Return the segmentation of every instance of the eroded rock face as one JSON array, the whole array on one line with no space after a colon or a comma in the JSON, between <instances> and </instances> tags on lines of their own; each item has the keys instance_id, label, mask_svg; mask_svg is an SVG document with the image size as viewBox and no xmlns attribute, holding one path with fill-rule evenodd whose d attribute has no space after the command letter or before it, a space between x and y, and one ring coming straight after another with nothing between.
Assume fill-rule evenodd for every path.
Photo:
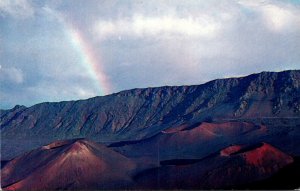
<instances>
[{"instance_id":1,"label":"eroded rock face","mask_svg":"<svg viewBox=\"0 0 300 191\"><path fill-rule=\"evenodd\" d=\"M218 118L244 118L267 117L299 117L300 74L299 70L275 73L273 72L265 72L240 78L219 79L200 85L189 86L165 87L138 89L129 90L106 96L92 98L87 100L52 103L42 103L28 108L24 107L18 106L10 110L1 110L1 132L3 138L23 138L21 139L40 137L58 139L81 137L101 138L102 141L107 141L136 139L137 140L146 136L150 136L173 125L179 125L185 122L198 122L209 118L213 119Z\"/></svg>"}]
</instances>

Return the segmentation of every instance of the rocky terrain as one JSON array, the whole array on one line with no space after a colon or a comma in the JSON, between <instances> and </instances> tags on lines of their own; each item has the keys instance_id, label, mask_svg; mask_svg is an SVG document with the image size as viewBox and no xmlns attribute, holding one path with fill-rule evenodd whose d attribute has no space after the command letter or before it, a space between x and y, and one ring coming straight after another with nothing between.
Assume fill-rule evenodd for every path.
<instances>
[{"instance_id":1,"label":"rocky terrain","mask_svg":"<svg viewBox=\"0 0 300 191\"><path fill-rule=\"evenodd\" d=\"M291 175L289 166L298 166L300 148L300 70L279 72L264 72L239 78L217 79L201 85L151 88L128 90L106 96L96 97L85 100L51 103L41 103L31 107L17 106L9 110L1 110L1 186L7 190L20 189L33 189L38 190L44 188L52 189L137 188L168 189L193 188L258 188L252 185L265 186L271 185L274 176L280 176L281 172ZM63 178L48 178L49 172ZM270 183L261 182L266 180Z\"/></svg>"},{"instance_id":2,"label":"rocky terrain","mask_svg":"<svg viewBox=\"0 0 300 191\"><path fill-rule=\"evenodd\" d=\"M265 143L247 146L245 145L234 145L224 148L205 157L196 159L184 159L162 160L145 156L142 158L129 158L101 144L81 139L64 141L57 141L34 150L10 161L1 169L2 181L2 187L5 190L31 190L76 189L188 189L213 189L224 188L236 185L240 185L259 180L269 177L280 169L294 162L293 158L270 145Z\"/></svg>"}]
</instances>

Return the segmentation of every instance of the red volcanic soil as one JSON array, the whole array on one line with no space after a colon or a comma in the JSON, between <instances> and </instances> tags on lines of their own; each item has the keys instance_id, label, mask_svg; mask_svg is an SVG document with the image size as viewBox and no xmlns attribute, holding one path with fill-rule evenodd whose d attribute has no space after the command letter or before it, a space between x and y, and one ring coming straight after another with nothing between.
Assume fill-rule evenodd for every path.
<instances>
[{"instance_id":1,"label":"red volcanic soil","mask_svg":"<svg viewBox=\"0 0 300 191\"><path fill-rule=\"evenodd\" d=\"M228 166L225 165L223 170L218 171L217 169L215 176L221 176L217 174L222 174L222 178L219 179L221 186L222 184L233 185L238 185L247 183L259 180L262 180L271 176L277 172L284 167L290 164L294 161L292 157L284 153L278 149L269 144L265 143L262 143L254 145L248 146L243 146L237 145L229 147L224 149L220 152L221 156L226 157L224 153L230 154L226 156L231 159ZM226 176L233 176L236 178L236 182L231 180L227 180ZM212 178L211 183L215 182ZM232 163L236 161L236 164ZM237 174L240 177L236 177Z\"/></svg>"},{"instance_id":2,"label":"red volcanic soil","mask_svg":"<svg viewBox=\"0 0 300 191\"><path fill-rule=\"evenodd\" d=\"M250 145L234 145L221 149L216 152L211 152L202 158L178 158L180 153L167 160L162 160L158 157L158 163L154 163L152 159L146 156L147 153L141 153L145 157L129 158L101 144L82 139L76 140L57 141L27 153L8 162L1 170L1 185L4 190L43 190L66 189L146 189L213 189L232 188L235 186L248 184L252 182L259 181L270 177L284 167L294 162L293 158L269 144L265 143ZM167 138L162 140L169 141L176 137L187 133L208 131L219 132L220 129L214 130L215 126L207 125L201 126L188 130L183 130L170 134L161 134L162 137L167 136ZM167 144L160 144L163 147L171 148L168 144L173 143L172 141ZM178 139L182 142L185 139ZM222 127L227 128L226 124Z\"/></svg>"},{"instance_id":3,"label":"red volcanic soil","mask_svg":"<svg viewBox=\"0 0 300 191\"><path fill-rule=\"evenodd\" d=\"M56 189L103 189L116 188L120 187L124 188L131 183L130 174L135 167L135 163L129 159L103 145L85 140L77 140L73 141L61 141L55 142L30 152L20 157L16 158L5 165L1 171L2 181L2 188L5 190L43 190L47 189L51 190Z\"/></svg>"},{"instance_id":4,"label":"red volcanic soil","mask_svg":"<svg viewBox=\"0 0 300 191\"><path fill-rule=\"evenodd\" d=\"M259 135L263 135L265 127L261 125L256 125L252 123L242 122L234 122L212 123L203 122L203 123L190 126L184 124L180 126L168 128L157 135L149 138L146 140L125 143L121 145L112 145L112 147L126 156L133 157L141 157L141 155L146 155L153 158L153 160L167 160L175 158L179 159L190 158L202 158L210 154L218 151L228 144L229 142L239 142L234 140L249 139Z\"/></svg>"},{"instance_id":5,"label":"red volcanic soil","mask_svg":"<svg viewBox=\"0 0 300 191\"><path fill-rule=\"evenodd\" d=\"M271 144L263 143L262 146L241 154L247 163L248 164L255 166L261 166L265 167L265 170L269 170L267 169L270 168L269 171L270 170L276 166L280 167L293 162L293 158L288 156L284 153L270 145ZM276 165L271 163L273 162L271 161L276 161Z\"/></svg>"},{"instance_id":6,"label":"red volcanic soil","mask_svg":"<svg viewBox=\"0 0 300 191\"><path fill-rule=\"evenodd\" d=\"M187 124L183 124L183 125L173 127L163 130L162 133L176 133L183 130L187 128L189 126Z\"/></svg>"},{"instance_id":7,"label":"red volcanic soil","mask_svg":"<svg viewBox=\"0 0 300 191\"><path fill-rule=\"evenodd\" d=\"M71 144L75 141L71 140L59 140L57 141L56 141L47 145L46 145L41 148L46 149L53 149L69 144Z\"/></svg>"},{"instance_id":8,"label":"red volcanic soil","mask_svg":"<svg viewBox=\"0 0 300 191\"><path fill-rule=\"evenodd\" d=\"M209 140L218 138L222 137L226 137L235 136L247 133L248 132L256 130L262 127L258 126L257 126L251 123L241 122L233 122L215 123L211 123L203 122L198 126L191 129L182 129L181 131L177 131L172 137L177 140L183 140L194 143L199 141L200 140Z\"/></svg>"},{"instance_id":9,"label":"red volcanic soil","mask_svg":"<svg viewBox=\"0 0 300 191\"><path fill-rule=\"evenodd\" d=\"M248 146L236 145L228 147L220 151L220 155L215 159L220 161L224 164L218 168L214 168L209 172L206 180L207 186L212 185L216 188L220 188L229 187L235 185L243 184L267 178L271 176L282 168L292 163L293 163L293 158L276 148L269 144L264 143L257 144Z\"/></svg>"},{"instance_id":10,"label":"red volcanic soil","mask_svg":"<svg viewBox=\"0 0 300 191\"><path fill-rule=\"evenodd\" d=\"M162 166L154 169L142 172L135 177L138 184L138 188L169 189L218 189L231 188L237 185L246 184L255 181L262 180L271 176L282 168L293 162L293 158L270 145L265 143L249 146L236 145L231 146L197 161L195 159L189 160L170 160L161 162Z\"/></svg>"},{"instance_id":11,"label":"red volcanic soil","mask_svg":"<svg viewBox=\"0 0 300 191\"><path fill-rule=\"evenodd\" d=\"M255 124L244 122L233 122L215 123L207 123L205 122L200 125L200 128L202 128L211 133L215 135L222 136L229 136L242 134L257 129L257 126L253 125Z\"/></svg>"},{"instance_id":12,"label":"red volcanic soil","mask_svg":"<svg viewBox=\"0 0 300 191\"><path fill-rule=\"evenodd\" d=\"M206 141L214 139L218 139L224 137L228 137L240 135L252 131L259 129L260 127L255 125L251 123L241 122L236 122L214 123L207 123L205 122L200 124L200 125L190 129L189 128L183 129L183 128L179 131L177 127L176 132L172 131L173 133L167 141L181 142L182 146L185 144L192 144L197 143L200 141Z\"/></svg>"},{"instance_id":13,"label":"red volcanic soil","mask_svg":"<svg viewBox=\"0 0 300 191\"><path fill-rule=\"evenodd\" d=\"M232 145L234 146L230 146L220 151L220 155L223 156L230 156L230 155L235 153L241 150L242 148L242 146L238 145Z\"/></svg>"}]
</instances>

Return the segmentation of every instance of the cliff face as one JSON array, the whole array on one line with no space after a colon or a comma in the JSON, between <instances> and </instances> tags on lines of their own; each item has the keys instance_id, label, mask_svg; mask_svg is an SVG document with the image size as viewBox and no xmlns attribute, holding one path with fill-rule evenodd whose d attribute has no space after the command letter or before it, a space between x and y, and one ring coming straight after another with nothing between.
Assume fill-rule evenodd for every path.
<instances>
[{"instance_id":1,"label":"cliff face","mask_svg":"<svg viewBox=\"0 0 300 191\"><path fill-rule=\"evenodd\" d=\"M294 71L286 71L277 73L273 72L265 72L240 78L218 79L201 85L136 89L121 92L110 95L83 100L54 103L41 103L28 108L21 106L17 106L10 110L1 110L1 129L2 137L7 138L16 138L49 137L62 138L85 137L101 138L104 141L112 141L115 139L140 139L146 136L150 136L168 127L185 123L195 123L208 120L275 117L300 117L300 70Z\"/></svg>"}]
</instances>

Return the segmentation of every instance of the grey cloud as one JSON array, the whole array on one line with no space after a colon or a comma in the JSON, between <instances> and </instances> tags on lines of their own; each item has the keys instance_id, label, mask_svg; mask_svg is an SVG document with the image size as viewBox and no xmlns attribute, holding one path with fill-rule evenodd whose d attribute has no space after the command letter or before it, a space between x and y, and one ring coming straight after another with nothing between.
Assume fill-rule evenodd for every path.
<instances>
[{"instance_id":1,"label":"grey cloud","mask_svg":"<svg viewBox=\"0 0 300 191\"><path fill-rule=\"evenodd\" d=\"M3 84L10 83L15 84L19 84L23 83L24 79L24 76L22 70L18 68L12 67L5 68L0 65L0 83Z\"/></svg>"},{"instance_id":2,"label":"grey cloud","mask_svg":"<svg viewBox=\"0 0 300 191\"><path fill-rule=\"evenodd\" d=\"M159 32L155 35L145 33L142 38L134 39L135 34L134 31L127 33L121 40L117 40L117 35L122 35L122 31L119 33L112 33L115 37L112 36L103 40L102 46L106 51L106 63L110 63L109 72L113 77L114 82L119 89L132 88L138 84L138 87L167 85L197 84L217 78L239 75L244 75L265 70L274 71L297 68L300 59L298 50L300 49L299 35L297 35L300 29L296 17L290 17L288 30L284 27L275 29L266 25L266 16L262 14L263 8L257 7L256 8L251 5L242 5L227 2L220 6L212 7L210 11L205 11L205 15L210 15L216 22L221 24L218 34L213 38L208 38L204 36L192 36L181 34L177 35L167 34L163 36ZM292 15L296 15L300 10L287 6L280 8ZM131 64L126 67L119 65L124 62ZM271 6L276 7L282 6L276 4ZM222 11L223 6L227 7L225 11ZM269 6L271 5L265 4L262 6Z\"/></svg>"},{"instance_id":3,"label":"grey cloud","mask_svg":"<svg viewBox=\"0 0 300 191\"><path fill-rule=\"evenodd\" d=\"M0 51L0 62L3 68L14 68L21 71L23 76L22 83L13 82L7 77L0 77L2 80L6 80L6 86L1 86L0 91L1 100L6 100L0 107L11 107L15 104L24 104L29 105L43 101L55 101L86 98L100 94L93 80L84 67L78 51L73 47L62 23L47 11L53 11L67 18L72 25L85 35L89 44L103 61L103 68L114 87L113 92L131 88L168 85L199 84L217 78L244 75L265 70L274 71L289 69L299 69L300 63L300 27L299 23L300 5L282 1L247 1L241 0L183 1L179 0L171 1L116 1L112 0L94 1L38 1L30 4L34 9L33 18L21 22L14 18L10 19L5 15L2 23Z\"/></svg>"}]
</instances>

